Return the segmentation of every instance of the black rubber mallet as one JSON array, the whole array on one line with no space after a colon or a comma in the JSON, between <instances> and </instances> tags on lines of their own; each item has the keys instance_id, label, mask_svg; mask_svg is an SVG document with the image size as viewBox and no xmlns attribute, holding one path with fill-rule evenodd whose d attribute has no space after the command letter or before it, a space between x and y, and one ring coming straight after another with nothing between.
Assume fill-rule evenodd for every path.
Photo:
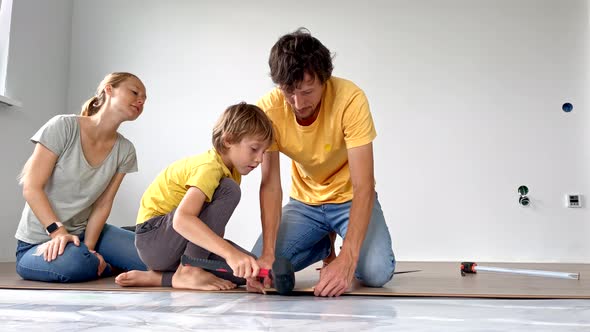
<instances>
[{"instance_id":1,"label":"black rubber mallet","mask_svg":"<svg viewBox=\"0 0 590 332\"><path fill-rule=\"evenodd\" d=\"M280 295L287 295L294 289L295 283L295 278L293 266L288 259L281 257L276 257L271 269L260 269L259 272L258 277L263 278L269 276L273 281L274 287ZM227 263L223 261L194 258L184 255L181 258L181 264L190 266L199 267L206 270L224 273L223 277L239 285L245 285L247 281L243 278L240 278L233 276L233 271Z\"/></svg>"}]
</instances>

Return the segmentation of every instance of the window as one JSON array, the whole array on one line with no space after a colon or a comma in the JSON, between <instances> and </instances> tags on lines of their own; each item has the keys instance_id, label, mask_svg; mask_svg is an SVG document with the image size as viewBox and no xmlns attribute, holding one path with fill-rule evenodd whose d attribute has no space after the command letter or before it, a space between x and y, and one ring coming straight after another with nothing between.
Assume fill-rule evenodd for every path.
<instances>
[{"instance_id":1,"label":"window","mask_svg":"<svg viewBox=\"0 0 590 332\"><path fill-rule=\"evenodd\" d=\"M6 70L7 64L8 54L8 50L10 34L10 24L12 1L10 0L0 0L0 95L4 95L5 91Z\"/></svg>"},{"instance_id":2,"label":"window","mask_svg":"<svg viewBox=\"0 0 590 332\"><path fill-rule=\"evenodd\" d=\"M6 78L8 59L8 54L10 34L12 7L13 0L0 0L0 103L6 104L10 106L21 106L20 102L11 99L5 96L6 88Z\"/></svg>"}]
</instances>

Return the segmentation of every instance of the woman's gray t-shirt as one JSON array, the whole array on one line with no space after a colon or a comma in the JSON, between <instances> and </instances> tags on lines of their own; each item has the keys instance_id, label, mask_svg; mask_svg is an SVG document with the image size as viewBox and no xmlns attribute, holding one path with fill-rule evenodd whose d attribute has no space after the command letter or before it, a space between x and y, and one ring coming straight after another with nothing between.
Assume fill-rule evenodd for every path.
<instances>
[{"instance_id":1,"label":"woman's gray t-shirt","mask_svg":"<svg viewBox=\"0 0 590 332\"><path fill-rule=\"evenodd\" d=\"M31 139L33 143L39 143L55 153L58 157L55 167L44 188L54 212L66 228L69 233L79 235L85 230L94 203L105 190L116 173L131 173L137 171L137 162L135 149L132 143L120 134L110 153L101 164L95 167L89 165L83 153L80 136L80 128L77 115L56 115L42 127L38 131ZM27 203L26 203L15 235L16 239L32 244L42 243L50 239L44 228Z\"/></svg>"}]
</instances>

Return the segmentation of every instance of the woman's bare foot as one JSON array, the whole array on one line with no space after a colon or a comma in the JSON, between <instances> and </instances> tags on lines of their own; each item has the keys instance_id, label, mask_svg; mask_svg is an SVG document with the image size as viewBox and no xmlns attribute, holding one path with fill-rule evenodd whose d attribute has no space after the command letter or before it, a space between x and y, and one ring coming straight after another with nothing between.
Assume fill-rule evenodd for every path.
<instances>
[{"instance_id":1,"label":"woman's bare foot","mask_svg":"<svg viewBox=\"0 0 590 332\"><path fill-rule=\"evenodd\" d=\"M154 271L145 271L134 270L120 274L115 278L115 282L119 285L125 287L160 287L162 280L162 273Z\"/></svg>"},{"instance_id":2,"label":"woman's bare foot","mask_svg":"<svg viewBox=\"0 0 590 332\"><path fill-rule=\"evenodd\" d=\"M172 278L172 287L177 288L199 290L206 290L210 291L219 290L228 290L238 287L234 283L217 277L214 275L200 268L196 267L179 265L179 266Z\"/></svg>"}]
</instances>

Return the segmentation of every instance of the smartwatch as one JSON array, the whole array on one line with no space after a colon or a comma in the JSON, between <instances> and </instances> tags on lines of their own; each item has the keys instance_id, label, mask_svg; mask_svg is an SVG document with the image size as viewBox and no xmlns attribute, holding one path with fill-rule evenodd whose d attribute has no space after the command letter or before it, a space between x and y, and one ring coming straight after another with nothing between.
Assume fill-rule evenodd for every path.
<instances>
[{"instance_id":1,"label":"smartwatch","mask_svg":"<svg viewBox=\"0 0 590 332\"><path fill-rule=\"evenodd\" d=\"M63 226L62 222L56 221L46 227L46 233L49 235L57 230L58 228Z\"/></svg>"}]
</instances>

